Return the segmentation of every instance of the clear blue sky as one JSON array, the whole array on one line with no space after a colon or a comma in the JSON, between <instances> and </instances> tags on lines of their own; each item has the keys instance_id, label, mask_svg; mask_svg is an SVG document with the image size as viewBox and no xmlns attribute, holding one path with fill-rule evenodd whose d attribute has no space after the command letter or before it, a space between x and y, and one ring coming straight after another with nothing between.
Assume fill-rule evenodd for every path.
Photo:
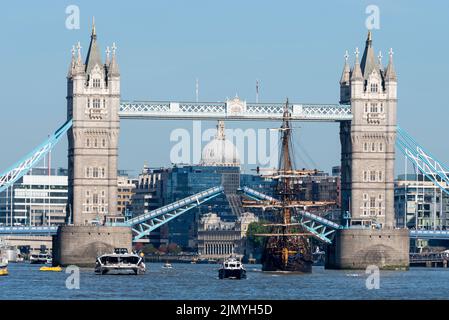
<instances>
[{"instance_id":1,"label":"clear blue sky","mask_svg":"<svg viewBox=\"0 0 449 320\"><path fill-rule=\"evenodd\" d=\"M362 50L366 36L365 9L370 3L380 7L380 29L373 32L373 42L376 52L382 50L385 57L390 46L394 49L399 92L398 123L444 162L449 163L445 124L449 116L448 90L449 58L449 3L445 1L240 1L180 0L176 1L66 1L12 2L4 3L0 12L0 25L2 44L0 52L0 92L1 110L0 171L17 161L63 123L66 116L66 80L71 46L80 40L86 54L92 19L95 15L99 43L103 49L115 40L122 78L122 100L195 100L195 77L200 80L200 101L220 101L237 94L248 101L255 101L255 78L260 79L260 101L283 102L287 96L293 102L336 103L339 97L339 80L343 64L343 55L346 48L352 54L356 45ZM120 144L120 168L139 170L146 159L151 166L169 165L170 132L177 127L192 128L190 121L122 121ZM341 159L337 124L303 123L300 128L300 143L320 169L327 171ZM81 27L78 31L65 29L66 6L77 4L81 12ZM54 165L67 167L65 139L54 151ZM229 123L228 127L263 127L267 124ZM215 126L211 121L203 126Z\"/></svg>"}]
</instances>

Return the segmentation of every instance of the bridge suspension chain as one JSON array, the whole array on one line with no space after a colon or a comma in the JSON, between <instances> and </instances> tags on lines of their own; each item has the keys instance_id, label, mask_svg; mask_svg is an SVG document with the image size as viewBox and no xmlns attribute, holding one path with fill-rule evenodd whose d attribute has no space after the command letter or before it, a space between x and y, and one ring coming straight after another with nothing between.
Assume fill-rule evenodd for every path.
<instances>
[{"instance_id":1,"label":"bridge suspension chain","mask_svg":"<svg viewBox=\"0 0 449 320\"><path fill-rule=\"evenodd\" d=\"M57 130L47 139L40 145L16 163L9 168L4 172L0 174L0 193L8 188L23 176L35 165L49 152L53 149L53 148L60 140L63 135L71 128L72 124L72 120L68 120L66 123Z\"/></svg>"},{"instance_id":2,"label":"bridge suspension chain","mask_svg":"<svg viewBox=\"0 0 449 320\"><path fill-rule=\"evenodd\" d=\"M417 169L444 192L449 195L449 190L447 189L449 185L449 179L448 175L449 171L447 166L441 162L429 152L427 151L418 143L406 131L399 127L397 129L397 135L396 144L401 152L415 165Z\"/></svg>"}]
</instances>

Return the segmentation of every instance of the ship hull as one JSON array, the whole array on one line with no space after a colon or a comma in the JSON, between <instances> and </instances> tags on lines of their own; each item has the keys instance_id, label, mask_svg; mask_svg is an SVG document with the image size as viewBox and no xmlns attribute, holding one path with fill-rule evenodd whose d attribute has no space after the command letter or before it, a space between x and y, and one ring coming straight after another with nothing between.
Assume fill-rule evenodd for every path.
<instances>
[{"instance_id":1,"label":"ship hull","mask_svg":"<svg viewBox=\"0 0 449 320\"><path fill-rule=\"evenodd\" d=\"M221 268L223 269L219 269L219 279L246 279L246 270L244 269L225 269Z\"/></svg>"},{"instance_id":2,"label":"ship hull","mask_svg":"<svg viewBox=\"0 0 449 320\"><path fill-rule=\"evenodd\" d=\"M271 272L280 272L303 273L311 273L312 271L313 259L308 259L301 255L297 255L289 256L286 264L283 263L281 255L268 253L264 257L262 264L262 271Z\"/></svg>"}]
</instances>

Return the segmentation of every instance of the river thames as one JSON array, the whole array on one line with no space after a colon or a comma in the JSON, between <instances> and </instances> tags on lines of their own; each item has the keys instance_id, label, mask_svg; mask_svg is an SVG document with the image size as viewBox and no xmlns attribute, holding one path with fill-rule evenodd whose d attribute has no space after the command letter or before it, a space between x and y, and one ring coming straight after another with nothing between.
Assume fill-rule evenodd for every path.
<instances>
[{"instance_id":1,"label":"river thames","mask_svg":"<svg viewBox=\"0 0 449 320\"><path fill-rule=\"evenodd\" d=\"M247 265L247 280L218 280L218 265L210 264L173 264L173 269L163 269L161 263L148 263L146 275L95 275L92 269L80 269L80 289L66 289L66 279L71 275L64 272L39 272L40 265L32 265L24 263L9 264L9 276L0 277L0 299L41 299L45 300L56 299L112 299L123 300L127 299L202 300L289 299L309 299L313 300L338 299L448 299L449 285L449 269L437 268L413 268L408 271L380 271L380 288L368 290L366 286L367 274L363 271L346 271L326 270L322 267L314 267L313 274L293 275L262 273L260 265Z\"/></svg>"}]
</instances>

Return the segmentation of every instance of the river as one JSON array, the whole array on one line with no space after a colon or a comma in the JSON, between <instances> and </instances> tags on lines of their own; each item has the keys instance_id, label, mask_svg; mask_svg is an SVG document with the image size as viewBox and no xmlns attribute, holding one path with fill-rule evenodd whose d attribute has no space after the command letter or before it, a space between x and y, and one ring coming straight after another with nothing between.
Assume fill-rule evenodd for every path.
<instances>
[{"instance_id":1,"label":"river","mask_svg":"<svg viewBox=\"0 0 449 320\"><path fill-rule=\"evenodd\" d=\"M295 275L275 274L261 272L261 265L247 265L247 280L218 280L218 265L210 264L173 264L173 269L163 269L161 263L148 263L146 275L95 275L92 269L80 269L79 278L79 289L67 289L65 280L72 275L65 272L39 272L40 265L32 265L25 263L9 264L9 276L0 277L0 299L164 299L168 300L177 299L197 300L208 299L228 300L263 299L449 299L449 269L437 268L413 268L408 271L380 271L379 289L367 289L366 282L369 275L362 271L348 271L326 270L322 267L315 267L312 274Z\"/></svg>"}]
</instances>

